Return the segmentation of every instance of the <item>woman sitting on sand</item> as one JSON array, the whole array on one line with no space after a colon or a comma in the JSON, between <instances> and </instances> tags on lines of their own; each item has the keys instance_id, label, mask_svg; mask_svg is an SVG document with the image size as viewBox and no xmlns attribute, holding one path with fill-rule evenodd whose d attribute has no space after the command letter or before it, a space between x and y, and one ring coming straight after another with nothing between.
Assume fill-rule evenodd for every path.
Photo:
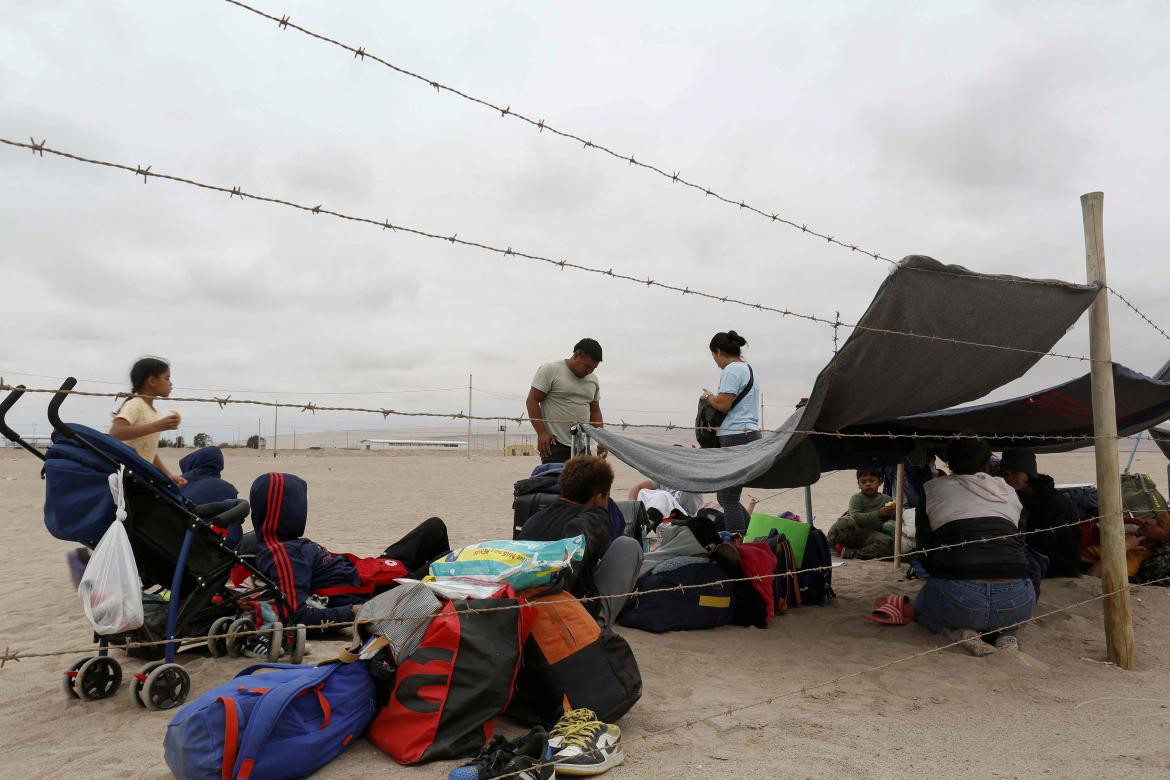
<instances>
[{"instance_id":1,"label":"woman sitting on sand","mask_svg":"<svg viewBox=\"0 0 1170 780\"><path fill-rule=\"evenodd\" d=\"M917 539L924 540L923 548L959 545L929 553L926 563L930 575L915 601L916 620L932 633L944 633L973 655L984 656L996 650L1018 650L1017 624L1031 617L1035 606L1035 591L1027 575L1027 558L1022 537L1009 535L1017 533L1022 504L1015 491L1004 480L987 474L992 452L983 439L957 439L947 447L945 458L953 474L929 480L925 485L925 512L917 513Z\"/></svg>"}]
</instances>

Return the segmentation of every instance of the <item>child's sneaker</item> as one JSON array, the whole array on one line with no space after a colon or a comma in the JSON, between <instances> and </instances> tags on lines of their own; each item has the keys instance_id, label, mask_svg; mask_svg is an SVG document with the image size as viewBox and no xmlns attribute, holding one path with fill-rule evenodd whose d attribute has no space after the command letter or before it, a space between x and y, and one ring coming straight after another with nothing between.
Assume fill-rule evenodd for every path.
<instances>
[{"instance_id":1,"label":"child's sneaker","mask_svg":"<svg viewBox=\"0 0 1170 780\"><path fill-rule=\"evenodd\" d=\"M565 713L550 732L549 744L557 775L580 776L598 775L623 762L624 756L621 745L621 732L617 726L600 722L593 711L582 707Z\"/></svg>"},{"instance_id":2,"label":"child's sneaker","mask_svg":"<svg viewBox=\"0 0 1170 780\"><path fill-rule=\"evenodd\" d=\"M451 771L447 780L488 780L492 778L507 777L519 780L552 780L554 772L547 734L543 728L535 727L526 736L510 741L499 735L494 736L474 760Z\"/></svg>"}]
</instances>

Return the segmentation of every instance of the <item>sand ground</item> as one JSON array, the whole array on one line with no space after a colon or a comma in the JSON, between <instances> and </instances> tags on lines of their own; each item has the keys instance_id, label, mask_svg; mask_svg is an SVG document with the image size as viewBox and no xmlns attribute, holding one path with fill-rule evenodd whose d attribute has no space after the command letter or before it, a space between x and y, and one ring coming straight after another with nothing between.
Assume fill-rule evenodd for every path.
<instances>
[{"instance_id":1,"label":"sand ground","mask_svg":"<svg viewBox=\"0 0 1170 780\"><path fill-rule=\"evenodd\" d=\"M1170 777L1170 744L1164 739L1170 715L1170 589L1139 588L1133 602L1139 669L1128 673L1105 664L1100 601L1040 621L1021 632L1022 653L977 659L951 649L819 687L822 683L942 645L917 626L882 627L864 620L875 595L916 591L889 563L848 561L833 574L839 598L831 606L794 609L764 630L730 627L712 631L653 635L623 628L637 655L644 681L644 698L621 723L628 745L626 763L609 776L633 778L910 777ZM448 521L453 545L509 535L511 482L528 474L535 460L477 453L470 464L463 455L283 451L278 454L230 451L225 476L244 490L260 472L282 470L300 474L310 483L310 535L334 548L372 555L425 516L438 514ZM110 700L88 703L65 699L60 673L72 656L10 662L0 673L0 777L167 777L161 742L170 715L139 710L124 690ZM0 588L0 645L29 651L86 646L87 624L67 577L64 556L70 545L50 538L41 521L43 486L31 455L0 450ZM402 769L362 740L318 775L324 777L443 778L452 763ZM226 680L247 662L239 659L212 659L191 653L180 658L192 674L194 695ZM856 488L850 474L830 475L815 487L815 509L824 528ZM1096 579L1047 581L1038 611L1056 609L1099 593ZM1090 453L1042 457L1041 464L1060 481L1092 480ZM785 699L686 727L670 727L785 692ZM803 511L801 492L797 490L765 503L760 509ZM1165 460L1143 452L1136 465L1164 483ZM623 491L638 477L619 463L617 487ZM339 642L314 642L314 657L324 658ZM499 727L509 735L522 729L506 720Z\"/></svg>"}]
</instances>

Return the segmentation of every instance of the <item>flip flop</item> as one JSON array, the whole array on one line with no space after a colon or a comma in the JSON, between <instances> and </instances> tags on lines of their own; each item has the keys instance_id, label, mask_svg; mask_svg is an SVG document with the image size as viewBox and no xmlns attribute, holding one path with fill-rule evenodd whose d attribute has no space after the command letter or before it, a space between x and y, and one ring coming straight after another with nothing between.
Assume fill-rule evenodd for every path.
<instances>
[{"instance_id":1,"label":"flip flop","mask_svg":"<svg viewBox=\"0 0 1170 780\"><path fill-rule=\"evenodd\" d=\"M867 618L873 622L890 625L905 625L914 621L914 611L913 606L908 596L900 595L885 595L875 599L873 610Z\"/></svg>"}]
</instances>

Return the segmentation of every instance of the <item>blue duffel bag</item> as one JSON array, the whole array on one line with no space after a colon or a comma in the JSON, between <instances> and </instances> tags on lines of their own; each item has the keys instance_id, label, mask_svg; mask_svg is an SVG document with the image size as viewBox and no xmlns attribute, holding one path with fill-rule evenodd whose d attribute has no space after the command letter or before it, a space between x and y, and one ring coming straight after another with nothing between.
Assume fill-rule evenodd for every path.
<instances>
[{"instance_id":1,"label":"blue duffel bag","mask_svg":"<svg viewBox=\"0 0 1170 780\"><path fill-rule=\"evenodd\" d=\"M168 725L164 745L165 761L179 780L282 780L306 777L332 760L365 731L376 714L375 684L365 660L351 663L334 662L319 666L261 663L246 668L231 681L208 692L184 707Z\"/></svg>"},{"instance_id":2,"label":"blue duffel bag","mask_svg":"<svg viewBox=\"0 0 1170 780\"><path fill-rule=\"evenodd\" d=\"M678 630L709 629L729 624L735 611L736 597L733 584L717 582L728 578L722 567L709 559L693 557L679 557L667 560L650 572L638 579L635 589L642 594L630 598L617 620L621 625L657 633ZM679 585L685 586L684 590L677 590ZM674 590L653 591L670 588Z\"/></svg>"}]
</instances>

